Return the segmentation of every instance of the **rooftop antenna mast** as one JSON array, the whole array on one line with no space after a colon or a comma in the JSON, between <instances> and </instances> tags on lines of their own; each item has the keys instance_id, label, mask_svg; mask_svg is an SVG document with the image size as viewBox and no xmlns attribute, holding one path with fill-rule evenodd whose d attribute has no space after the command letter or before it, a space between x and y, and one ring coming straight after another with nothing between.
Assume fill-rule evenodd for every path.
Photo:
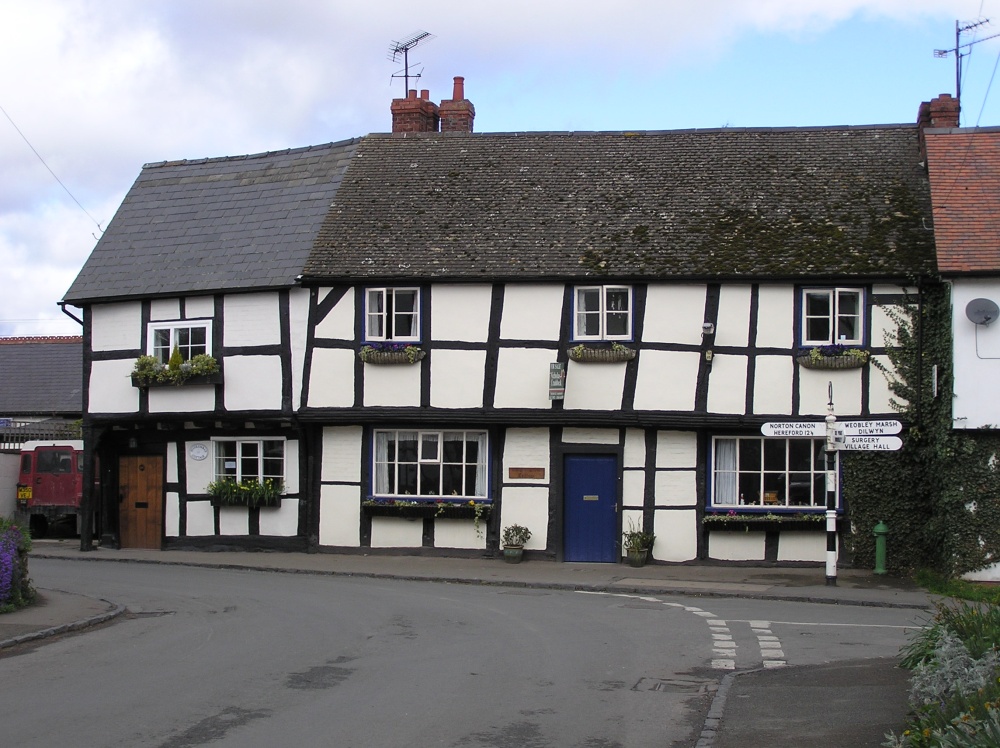
<instances>
[{"instance_id":1,"label":"rooftop antenna mast","mask_svg":"<svg viewBox=\"0 0 1000 748\"><path fill-rule=\"evenodd\" d=\"M978 20L964 23L956 19L955 45L954 49L944 50L938 49L934 50L934 56L938 58L945 58L954 53L956 62L956 93L955 97L961 108L962 59L970 55L972 47L976 44L1000 36L1000 33L994 34L962 44L960 35L991 23L989 18L983 18ZM963 53L963 49L968 50Z\"/></svg>"},{"instance_id":2,"label":"rooftop antenna mast","mask_svg":"<svg viewBox=\"0 0 1000 748\"><path fill-rule=\"evenodd\" d=\"M410 78L419 79L422 73L411 75L409 71L408 52L423 41L434 38L432 34L424 31L417 31L400 41L393 40L389 48L388 59L394 62L398 62L401 53L405 67L401 75L399 71L391 76L393 78L404 77L405 88L405 92L409 91L409 82Z\"/></svg>"}]
</instances>

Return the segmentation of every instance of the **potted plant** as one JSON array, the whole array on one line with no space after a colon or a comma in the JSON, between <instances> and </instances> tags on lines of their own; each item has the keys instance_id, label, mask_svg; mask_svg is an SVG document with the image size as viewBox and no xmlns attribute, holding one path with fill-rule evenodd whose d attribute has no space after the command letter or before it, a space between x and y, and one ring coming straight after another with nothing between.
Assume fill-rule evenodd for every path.
<instances>
[{"instance_id":1,"label":"potted plant","mask_svg":"<svg viewBox=\"0 0 1000 748\"><path fill-rule=\"evenodd\" d=\"M800 351L796 358L799 365L809 369L827 369L825 370L859 368L865 365L869 359L869 352L863 349L854 347L848 347L841 344L820 346Z\"/></svg>"},{"instance_id":2,"label":"potted plant","mask_svg":"<svg viewBox=\"0 0 1000 748\"><path fill-rule=\"evenodd\" d=\"M651 549L655 540L655 534L642 531L630 520L629 529L623 533L623 546L626 551L629 565L636 568L644 566L647 560L649 550Z\"/></svg>"},{"instance_id":3,"label":"potted plant","mask_svg":"<svg viewBox=\"0 0 1000 748\"><path fill-rule=\"evenodd\" d=\"M214 503L220 506L275 507L280 506L283 484L281 480L267 478L262 482L252 478L238 483L234 477L223 477L210 482L206 489L206 493L212 497Z\"/></svg>"},{"instance_id":4,"label":"potted plant","mask_svg":"<svg viewBox=\"0 0 1000 748\"><path fill-rule=\"evenodd\" d=\"M524 546L531 536L531 531L527 528L520 525L514 524L508 526L503 529L501 539L503 547L504 559L507 563L519 563L522 559Z\"/></svg>"}]
</instances>

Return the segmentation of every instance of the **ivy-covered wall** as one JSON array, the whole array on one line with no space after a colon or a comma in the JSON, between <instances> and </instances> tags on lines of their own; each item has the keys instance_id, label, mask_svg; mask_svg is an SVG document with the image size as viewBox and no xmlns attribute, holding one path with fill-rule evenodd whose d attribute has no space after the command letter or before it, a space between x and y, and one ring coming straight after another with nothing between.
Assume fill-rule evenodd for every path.
<instances>
[{"instance_id":1,"label":"ivy-covered wall","mask_svg":"<svg viewBox=\"0 0 1000 748\"><path fill-rule=\"evenodd\" d=\"M903 436L903 449L894 453L843 453L843 495L848 506L853 530L847 541L857 567L874 566L874 537L871 530L881 520L889 527L887 564L891 572L905 573L917 568L930 568L956 575L980 569L1000 559L1000 434L992 431L956 431L952 429L952 369L951 310L949 287L941 282L923 285L920 305L915 301L896 320L899 326L897 340L887 342L895 371L889 383L908 428ZM937 397L933 393L932 368L937 365Z\"/></svg>"}]
</instances>

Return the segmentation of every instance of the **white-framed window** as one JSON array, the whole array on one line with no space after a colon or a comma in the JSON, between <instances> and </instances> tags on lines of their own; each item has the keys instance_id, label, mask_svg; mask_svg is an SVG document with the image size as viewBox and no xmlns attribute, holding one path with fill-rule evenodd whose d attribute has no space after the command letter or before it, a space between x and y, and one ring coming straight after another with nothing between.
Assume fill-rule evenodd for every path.
<instances>
[{"instance_id":1,"label":"white-framed window","mask_svg":"<svg viewBox=\"0 0 1000 748\"><path fill-rule=\"evenodd\" d=\"M366 341L420 341L420 294L418 288L368 288L366 292Z\"/></svg>"},{"instance_id":2,"label":"white-framed window","mask_svg":"<svg viewBox=\"0 0 1000 748\"><path fill-rule=\"evenodd\" d=\"M742 506L769 508L820 508L826 506L826 443L824 439L743 437L714 437L713 443L712 492L711 503L713 507L736 508Z\"/></svg>"},{"instance_id":3,"label":"white-framed window","mask_svg":"<svg viewBox=\"0 0 1000 748\"><path fill-rule=\"evenodd\" d=\"M285 439L260 439L220 438L213 439L214 451L214 469L215 479L232 478L238 483L254 480L261 484L268 479L284 482L285 472Z\"/></svg>"},{"instance_id":4,"label":"white-framed window","mask_svg":"<svg viewBox=\"0 0 1000 748\"><path fill-rule=\"evenodd\" d=\"M842 344L843 345L859 345L863 343L864 323L864 294L862 288L802 289L802 344L810 346Z\"/></svg>"},{"instance_id":5,"label":"white-framed window","mask_svg":"<svg viewBox=\"0 0 1000 748\"><path fill-rule=\"evenodd\" d=\"M379 429L374 432L374 468L373 493L377 496L438 499L486 499L488 478L487 435L485 431L475 431Z\"/></svg>"},{"instance_id":6,"label":"white-framed window","mask_svg":"<svg viewBox=\"0 0 1000 748\"><path fill-rule=\"evenodd\" d=\"M185 362L197 355L204 354L211 355L211 320L182 320L184 321L156 322L149 324L147 349L148 354L156 358L163 364L167 364L175 346L180 352Z\"/></svg>"},{"instance_id":7,"label":"white-framed window","mask_svg":"<svg viewBox=\"0 0 1000 748\"><path fill-rule=\"evenodd\" d=\"M632 324L632 290L630 286L603 285L601 286L580 286L575 288L574 299L574 323L573 336L575 340L631 340Z\"/></svg>"}]
</instances>

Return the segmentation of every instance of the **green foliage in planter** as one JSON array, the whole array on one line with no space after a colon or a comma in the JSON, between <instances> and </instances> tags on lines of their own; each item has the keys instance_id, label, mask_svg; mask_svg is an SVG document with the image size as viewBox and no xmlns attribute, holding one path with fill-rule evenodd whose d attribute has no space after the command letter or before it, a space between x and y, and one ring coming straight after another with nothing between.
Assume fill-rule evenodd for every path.
<instances>
[{"instance_id":1,"label":"green foliage in planter","mask_svg":"<svg viewBox=\"0 0 1000 748\"><path fill-rule=\"evenodd\" d=\"M630 520L629 529L623 532L623 545L625 549L640 550L646 549L647 550L651 549L655 541L655 534L644 532L635 524L633 520Z\"/></svg>"},{"instance_id":2,"label":"green foliage in planter","mask_svg":"<svg viewBox=\"0 0 1000 748\"><path fill-rule=\"evenodd\" d=\"M503 546L524 546L530 538L532 533L528 528L517 524L513 524L504 528L502 532L501 541Z\"/></svg>"},{"instance_id":3,"label":"green foliage in planter","mask_svg":"<svg viewBox=\"0 0 1000 748\"><path fill-rule=\"evenodd\" d=\"M892 376L876 359L871 363L888 375L894 404L911 425L903 437L903 450L890 453L842 452L844 494L855 530L849 540L857 565L874 566L874 525L883 520L889 528L887 561L890 571L905 572L927 566L947 575L958 575L984 567L1000 559L1000 474L997 459L1000 454L1000 437L990 432L953 431L951 394L953 390L950 298L944 284L926 284L923 289L923 306L908 303L901 314L890 308L885 310L898 326L898 334L887 342L887 352L896 372ZM931 366L938 365L938 397L932 394Z\"/></svg>"},{"instance_id":4,"label":"green foliage in planter","mask_svg":"<svg viewBox=\"0 0 1000 748\"><path fill-rule=\"evenodd\" d=\"M215 480L208 484L206 493L218 500L220 505L229 506L241 506L256 507L266 505L274 505L278 503L283 490L282 480L266 479L262 482L252 479L238 483L234 478L227 477Z\"/></svg>"},{"instance_id":5,"label":"green foliage in planter","mask_svg":"<svg viewBox=\"0 0 1000 748\"><path fill-rule=\"evenodd\" d=\"M810 361L815 365L822 363L825 358L846 358L861 363L866 363L869 359L869 352L859 348L851 348L837 344L811 348L808 353Z\"/></svg>"},{"instance_id":6,"label":"green foliage in planter","mask_svg":"<svg viewBox=\"0 0 1000 748\"><path fill-rule=\"evenodd\" d=\"M210 355L200 354L193 357L188 361L182 361L179 350L176 346L168 364L164 366L156 357L145 355L136 358L132 374L140 386L148 386L154 383L168 383L178 385L182 384L192 377L214 374L220 371L218 361Z\"/></svg>"}]
</instances>

